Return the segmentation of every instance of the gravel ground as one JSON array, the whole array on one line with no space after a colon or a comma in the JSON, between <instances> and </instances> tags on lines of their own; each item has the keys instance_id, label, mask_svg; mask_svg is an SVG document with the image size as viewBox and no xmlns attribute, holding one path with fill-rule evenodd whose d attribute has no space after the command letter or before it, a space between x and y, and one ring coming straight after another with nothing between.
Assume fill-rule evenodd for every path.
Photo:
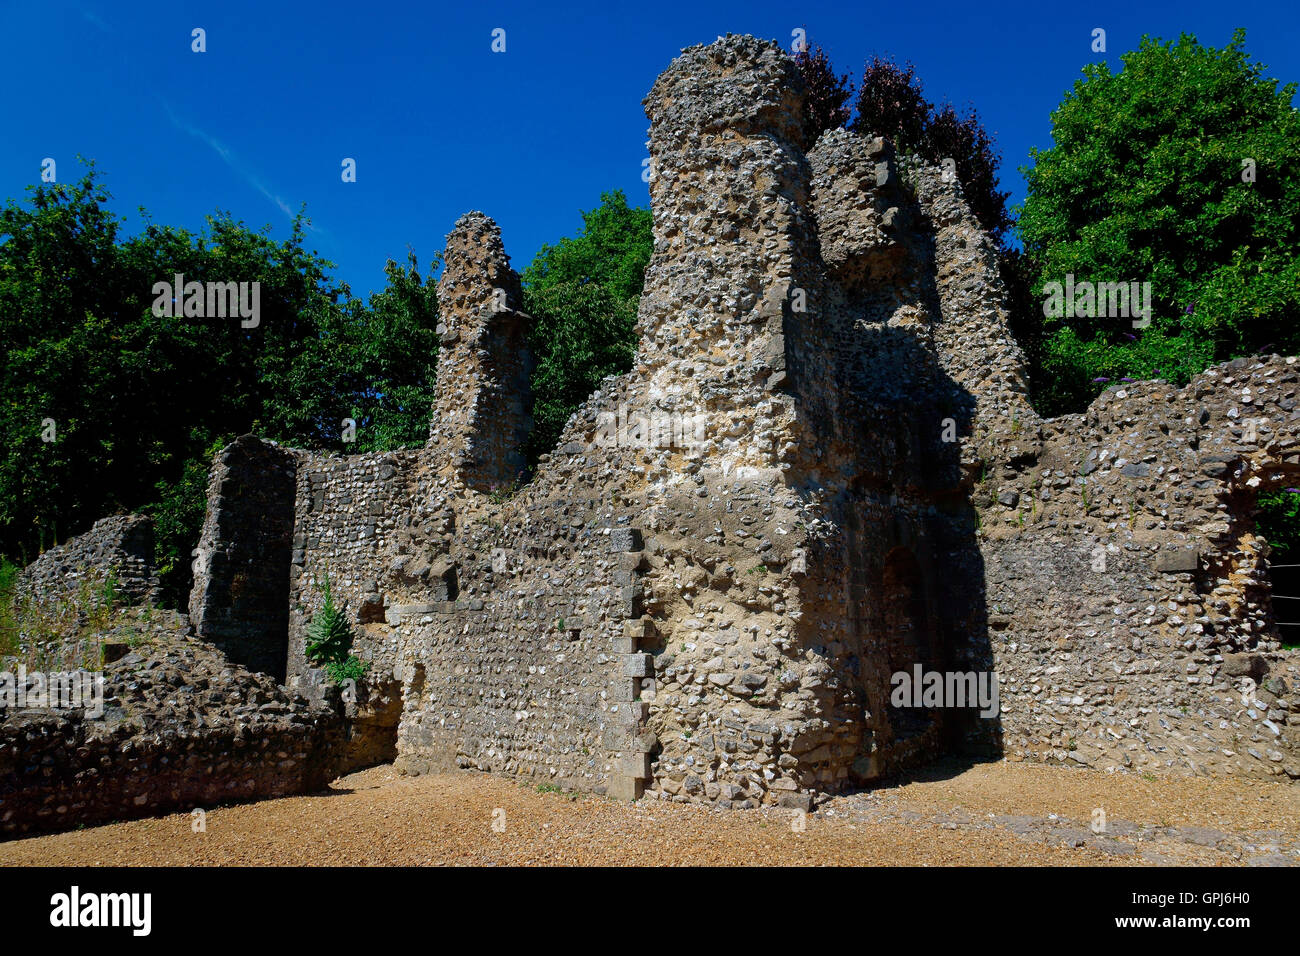
<instances>
[{"instance_id":1,"label":"gravel ground","mask_svg":"<svg viewBox=\"0 0 1300 956\"><path fill-rule=\"evenodd\" d=\"M0 844L0 865L728 865L1132 865L1171 863L1201 865L1300 865L1300 787L1219 779L1160 778L1010 763L970 766L940 765L899 784L828 801L806 818L803 833L791 828L797 814L788 810L722 810L654 801L621 804L595 796L542 792L511 781L470 773L407 778L384 765L338 779L326 793L210 809L203 833L193 833L188 812ZM1106 833L1093 833L1089 825L1096 807L1106 811ZM505 830L493 830L494 814Z\"/></svg>"}]
</instances>

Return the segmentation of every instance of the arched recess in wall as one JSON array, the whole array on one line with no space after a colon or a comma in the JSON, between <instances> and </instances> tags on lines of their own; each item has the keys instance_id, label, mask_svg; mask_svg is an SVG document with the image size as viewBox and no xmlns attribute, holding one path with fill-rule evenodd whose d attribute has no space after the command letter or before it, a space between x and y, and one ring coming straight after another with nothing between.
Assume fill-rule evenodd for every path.
<instances>
[{"instance_id":1,"label":"arched recess in wall","mask_svg":"<svg viewBox=\"0 0 1300 956\"><path fill-rule=\"evenodd\" d=\"M1207 613L1221 642L1238 650L1257 650L1279 642L1292 648L1300 644L1300 566L1300 533L1300 463L1290 464L1275 458L1262 462L1237 460L1225 463L1218 477L1225 482L1217 496L1227 527L1201 542L1199 563L1169 565L1167 555L1162 570L1183 571L1199 568L1197 588L1206 604Z\"/></svg>"},{"instance_id":2,"label":"arched recess in wall","mask_svg":"<svg viewBox=\"0 0 1300 956\"><path fill-rule=\"evenodd\" d=\"M1267 589L1266 606L1271 604L1270 622L1275 626L1284 647L1300 647L1300 486L1300 477L1279 475L1258 490L1252 502L1254 530L1266 544L1266 559L1262 562Z\"/></svg>"}]
</instances>

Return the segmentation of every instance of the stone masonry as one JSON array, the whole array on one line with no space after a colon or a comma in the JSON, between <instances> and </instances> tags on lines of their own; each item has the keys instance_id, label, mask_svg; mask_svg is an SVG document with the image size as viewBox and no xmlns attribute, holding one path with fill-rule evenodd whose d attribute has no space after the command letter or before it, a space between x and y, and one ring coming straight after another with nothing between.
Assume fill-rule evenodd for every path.
<instances>
[{"instance_id":1,"label":"stone masonry","mask_svg":"<svg viewBox=\"0 0 1300 956\"><path fill-rule=\"evenodd\" d=\"M147 516L131 514L112 516L98 520L89 531L45 552L20 573L16 588L30 599L46 606L78 601L83 590L101 588L112 579L117 600L127 604L143 603L157 598L159 583L154 568L153 524Z\"/></svg>"},{"instance_id":2,"label":"stone masonry","mask_svg":"<svg viewBox=\"0 0 1300 956\"><path fill-rule=\"evenodd\" d=\"M1293 358L1244 360L1206 372L1183 389L1151 381L1102 395L1086 413L1043 422L1028 404L1023 356L1008 331L993 246L942 169L896 156L887 140L831 130L806 154L797 146L804 96L794 64L776 44L734 36L684 51L657 80L644 103L649 120L654 248L639 309L640 343L631 373L603 381L526 483L517 485L530 423L528 318L496 224L477 211L460 218L448 239L439 291L442 345L427 447L354 457L319 456L244 437L217 457L191 607L196 630L240 663L290 682L307 680L302 641L326 578L351 617L374 684L400 703L400 721L384 722L406 773L469 767L623 798L807 807L816 794L863 785L945 753L964 751L1126 770L1228 773L1291 780L1300 770L1300 669L1272 624L1266 545L1253 530L1254 500L1261 491L1300 483L1300 374ZM971 708L894 706L890 677L915 668L998 676L1002 713L982 719Z\"/></svg>"}]
</instances>

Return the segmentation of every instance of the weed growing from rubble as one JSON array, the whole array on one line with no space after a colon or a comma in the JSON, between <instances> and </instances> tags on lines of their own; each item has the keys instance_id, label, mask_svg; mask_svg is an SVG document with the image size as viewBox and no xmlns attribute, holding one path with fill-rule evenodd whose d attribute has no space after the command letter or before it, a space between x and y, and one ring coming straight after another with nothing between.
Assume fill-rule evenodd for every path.
<instances>
[{"instance_id":1,"label":"weed growing from rubble","mask_svg":"<svg viewBox=\"0 0 1300 956\"><path fill-rule=\"evenodd\" d=\"M493 484L489 491L489 500L495 505L500 505L511 498L519 489L520 483L518 478L507 485L501 485Z\"/></svg>"},{"instance_id":2,"label":"weed growing from rubble","mask_svg":"<svg viewBox=\"0 0 1300 956\"><path fill-rule=\"evenodd\" d=\"M122 624L116 569L111 569L105 579L98 582L84 576L74 593L58 598L36 599L33 595L20 592L17 586L18 567L6 560L0 562L0 657L12 657L34 670L80 669L98 670L102 662L102 634Z\"/></svg>"}]
</instances>

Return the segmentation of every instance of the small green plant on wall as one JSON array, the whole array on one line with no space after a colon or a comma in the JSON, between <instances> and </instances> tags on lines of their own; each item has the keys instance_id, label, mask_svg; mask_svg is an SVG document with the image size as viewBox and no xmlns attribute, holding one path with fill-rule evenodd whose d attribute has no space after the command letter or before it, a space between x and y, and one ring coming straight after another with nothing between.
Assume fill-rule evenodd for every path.
<instances>
[{"instance_id":1,"label":"small green plant on wall","mask_svg":"<svg viewBox=\"0 0 1300 956\"><path fill-rule=\"evenodd\" d=\"M326 576L322 593L322 605L320 610L312 619L308 627L306 641L306 655L309 662L325 669L334 683L340 685L349 680L360 681L369 670L369 664L360 660L351 653L353 637L351 625L344 611L334 604L329 577Z\"/></svg>"}]
</instances>

